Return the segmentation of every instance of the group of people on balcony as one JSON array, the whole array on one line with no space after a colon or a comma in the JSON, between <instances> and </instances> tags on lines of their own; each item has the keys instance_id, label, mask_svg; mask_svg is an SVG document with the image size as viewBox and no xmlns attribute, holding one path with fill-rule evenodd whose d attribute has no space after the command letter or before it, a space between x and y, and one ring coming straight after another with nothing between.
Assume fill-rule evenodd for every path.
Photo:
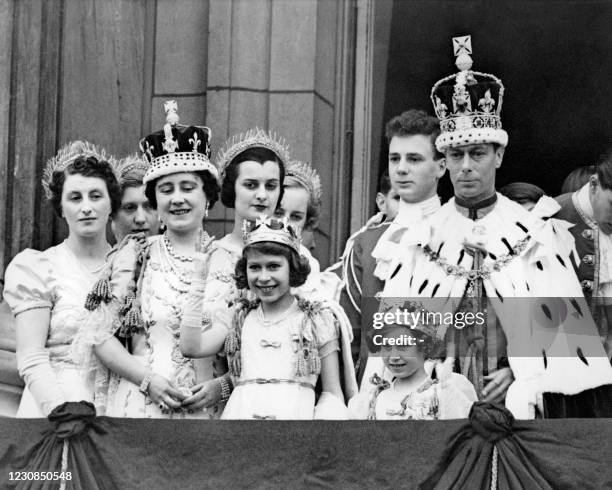
<instances>
[{"instance_id":1,"label":"group of people on balcony","mask_svg":"<svg viewBox=\"0 0 612 490\"><path fill-rule=\"evenodd\" d=\"M380 212L348 240L341 262L324 271L300 240L303 231L315 229L323 201L319 174L311 165L293 159L283 139L257 128L231 138L211 162L211 131L206 127L180 125L176 103L167 101L165 128L140 140L140 154L117 160L96 146L80 141L69 143L47 162L42 181L49 201L68 226L68 238L45 251L23 250L6 269L4 295L15 316L18 367L26 385L17 415L41 418L66 401L89 401L99 414L117 417L233 419L437 419L466 417L477 399L504 404L518 418L612 416L612 377L608 298L612 295L612 155L605 155L576 190L553 200L532 184L513 184L496 193L495 178L509 140L499 118L504 88L499 78L471 70L469 39L456 41L458 72L437 82L431 93L436 117L409 109L386 124L390 159L376 199ZM206 233L208 212L218 202L235 212L232 231L218 240ZM443 205L437 194L438 181L448 170L455 196ZM118 244L111 248L105 234L109 219Z\"/></svg>"}]
</instances>

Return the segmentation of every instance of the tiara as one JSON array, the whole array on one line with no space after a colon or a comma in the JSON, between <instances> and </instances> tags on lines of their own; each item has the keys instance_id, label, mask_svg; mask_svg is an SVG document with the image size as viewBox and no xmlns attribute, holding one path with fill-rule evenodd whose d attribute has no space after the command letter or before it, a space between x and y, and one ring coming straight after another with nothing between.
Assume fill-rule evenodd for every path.
<instances>
[{"instance_id":1,"label":"tiara","mask_svg":"<svg viewBox=\"0 0 612 490\"><path fill-rule=\"evenodd\" d=\"M251 148L265 148L275 153L282 163L286 166L290 160L289 148L284 139L271 132L256 127L238 135L233 136L227 140L224 146L217 154L216 164L220 171L220 181L223 182L227 168L237 155Z\"/></svg>"},{"instance_id":2,"label":"tiara","mask_svg":"<svg viewBox=\"0 0 612 490\"><path fill-rule=\"evenodd\" d=\"M318 171L313 167L307 163L298 160L294 160L289 162L286 168L286 176L295 178L309 193L313 202L319 205L321 204L322 197L321 180Z\"/></svg>"},{"instance_id":3,"label":"tiara","mask_svg":"<svg viewBox=\"0 0 612 490\"><path fill-rule=\"evenodd\" d=\"M66 144L59 149L55 156L48 160L43 171L42 178L42 183L46 198L50 200L53 196L50 187L54 172L63 172L69 164L73 163L78 157L94 157L99 161L107 161L110 165L118 181L119 181L119 173L117 169L117 160L110 156L107 156L104 149L86 141L76 140Z\"/></svg>"},{"instance_id":4,"label":"tiara","mask_svg":"<svg viewBox=\"0 0 612 490\"><path fill-rule=\"evenodd\" d=\"M300 237L296 230L291 226L286 218L274 218L263 215L253 222L244 219L242 229L245 247L252 244L262 242L271 242L283 244L289 247L299 255L300 253Z\"/></svg>"},{"instance_id":5,"label":"tiara","mask_svg":"<svg viewBox=\"0 0 612 490\"><path fill-rule=\"evenodd\" d=\"M147 160L143 157L137 154L133 154L125 157L116 161L115 168L116 172L119 176L119 184L122 185L127 175L131 172L135 171L140 173L143 175L149 169L149 164Z\"/></svg>"}]
</instances>

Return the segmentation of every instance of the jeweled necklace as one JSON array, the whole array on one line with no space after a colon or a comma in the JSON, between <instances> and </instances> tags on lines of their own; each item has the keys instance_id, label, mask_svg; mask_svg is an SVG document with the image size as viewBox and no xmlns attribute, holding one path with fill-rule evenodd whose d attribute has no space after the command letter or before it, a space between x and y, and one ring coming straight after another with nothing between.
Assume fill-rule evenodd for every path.
<instances>
[{"instance_id":1,"label":"jeweled necklace","mask_svg":"<svg viewBox=\"0 0 612 490\"><path fill-rule=\"evenodd\" d=\"M168 236L167 231L163 235L164 244L169 255L173 258L181 262L193 262L193 257L177 254L174 250L172 243Z\"/></svg>"},{"instance_id":2,"label":"jeweled necklace","mask_svg":"<svg viewBox=\"0 0 612 490\"><path fill-rule=\"evenodd\" d=\"M165 240L160 246L160 264L164 280L169 287L175 291L181 294L188 292L191 282L191 278L188 272L181 270L180 264L186 265L186 262L179 262L171 256L167 248Z\"/></svg>"},{"instance_id":3,"label":"jeweled necklace","mask_svg":"<svg viewBox=\"0 0 612 490\"><path fill-rule=\"evenodd\" d=\"M447 259L441 256L427 245L422 248L423 252L428 256L429 260L435 262L447 275L451 275L460 278L465 278L471 281L478 279L489 279L492 272L494 271L498 272L505 267L517 257L526 249L527 245L531 238L529 234L525 237L517 242L510 253L502 255L501 257L493 261L491 265L484 264L477 269L467 269L463 266L450 264Z\"/></svg>"}]
</instances>

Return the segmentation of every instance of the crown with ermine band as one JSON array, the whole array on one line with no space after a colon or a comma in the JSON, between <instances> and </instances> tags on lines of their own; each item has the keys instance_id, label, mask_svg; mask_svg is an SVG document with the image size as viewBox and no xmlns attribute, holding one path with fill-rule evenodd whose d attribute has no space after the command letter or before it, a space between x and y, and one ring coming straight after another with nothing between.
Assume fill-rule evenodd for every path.
<instances>
[{"instance_id":1,"label":"crown with ermine band","mask_svg":"<svg viewBox=\"0 0 612 490\"><path fill-rule=\"evenodd\" d=\"M505 147L508 142L508 136L502 125L500 117L504 92L504 87L500 79L490 74L472 71L472 55L471 36L453 37L454 51L458 73L446 77L436 82L431 91L431 99L436 115L440 121L441 133L436 140L436 148L442 152L449 148L470 144L487 143L495 143Z\"/></svg>"},{"instance_id":2,"label":"crown with ermine band","mask_svg":"<svg viewBox=\"0 0 612 490\"><path fill-rule=\"evenodd\" d=\"M179 120L176 101L172 100L164 102L164 109L166 113L166 123L163 129L143 138L140 142L140 147L144 157L151 163L143 179L144 184L163 176L181 172L189 172L208 171L214 178L218 180L218 170L210 161L210 148L211 132L210 128L203 126L184 126L178 124Z\"/></svg>"}]
</instances>

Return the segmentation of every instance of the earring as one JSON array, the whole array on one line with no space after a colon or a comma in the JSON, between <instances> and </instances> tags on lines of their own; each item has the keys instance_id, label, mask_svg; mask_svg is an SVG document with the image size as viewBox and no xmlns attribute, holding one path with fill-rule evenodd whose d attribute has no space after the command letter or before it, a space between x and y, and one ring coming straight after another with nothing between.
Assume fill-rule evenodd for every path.
<instances>
[{"instance_id":1,"label":"earring","mask_svg":"<svg viewBox=\"0 0 612 490\"><path fill-rule=\"evenodd\" d=\"M166 230L166 226L162 219L160 217L159 222L160 224L159 227L160 230L163 234Z\"/></svg>"},{"instance_id":2,"label":"earring","mask_svg":"<svg viewBox=\"0 0 612 490\"><path fill-rule=\"evenodd\" d=\"M206 218L208 217L209 207L209 203L207 202L205 206L205 210L204 217Z\"/></svg>"}]
</instances>

